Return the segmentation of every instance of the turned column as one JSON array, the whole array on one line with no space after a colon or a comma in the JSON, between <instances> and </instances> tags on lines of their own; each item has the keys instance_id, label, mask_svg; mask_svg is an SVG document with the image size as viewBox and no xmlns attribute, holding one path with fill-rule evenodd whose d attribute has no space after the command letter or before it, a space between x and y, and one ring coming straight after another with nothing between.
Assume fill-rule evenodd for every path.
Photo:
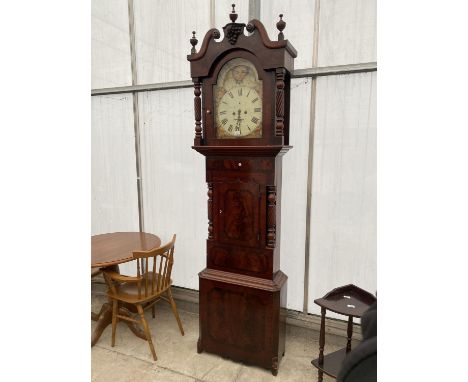
<instances>
[{"instance_id":1,"label":"turned column","mask_svg":"<svg viewBox=\"0 0 468 382\"><path fill-rule=\"evenodd\" d=\"M346 351L347 353L351 351L351 342L353 331L353 317L351 316L350 315L348 319L347 336L347 342Z\"/></svg>"},{"instance_id":2,"label":"turned column","mask_svg":"<svg viewBox=\"0 0 468 382\"><path fill-rule=\"evenodd\" d=\"M201 145L202 139L201 115L201 84L198 79L194 79L194 93L195 97L194 100L195 122L195 132L194 145Z\"/></svg>"},{"instance_id":3,"label":"turned column","mask_svg":"<svg viewBox=\"0 0 468 382\"><path fill-rule=\"evenodd\" d=\"M325 321L326 309L322 307L321 310L321 324L320 328L319 347L319 365L323 367L324 360L324 356L325 334ZM323 380L323 371L319 369L318 372L318 382L322 382Z\"/></svg>"}]
</instances>

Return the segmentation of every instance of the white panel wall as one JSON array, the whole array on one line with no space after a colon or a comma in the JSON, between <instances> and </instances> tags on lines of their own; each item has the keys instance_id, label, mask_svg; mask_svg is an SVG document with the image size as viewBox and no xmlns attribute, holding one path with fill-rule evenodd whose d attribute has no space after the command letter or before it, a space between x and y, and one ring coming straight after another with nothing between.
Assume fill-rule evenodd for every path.
<instances>
[{"instance_id":1,"label":"white panel wall","mask_svg":"<svg viewBox=\"0 0 468 382\"><path fill-rule=\"evenodd\" d=\"M283 160L281 219L281 269L288 277L288 291L287 308L303 311L304 287L304 261L306 225L307 183L308 141L309 141L311 80L302 78L292 80L291 87L291 103L296 111L290 116L290 144L294 147L284 155Z\"/></svg>"},{"instance_id":2,"label":"white panel wall","mask_svg":"<svg viewBox=\"0 0 468 382\"><path fill-rule=\"evenodd\" d=\"M351 282L372 292L376 290L375 175L375 98L376 72L372 73L319 77L317 83L312 183L308 306L310 313L320 313L313 301L335 287ZM204 157L192 150L194 131L193 89L179 89L139 93L139 111L144 219L145 230L157 234L165 241L174 233L178 234L173 281L176 286L198 289L197 273L206 266L207 204ZM138 231L136 167L133 125L132 95L124 94L92 97L92 234L119 231ZM200 45L212 21L219 30L229 21L232 0L180 0L168 1L134 0L136 39L137 77L139 84L186 80L190 79L190 67L185 57L190 51L191 30L196 30ZM307 185L311 94L311 79L293 79L291 96L291 144L295 147L283 157L281 268L288 276L288 308L302 311L304 295ZM376 60L376 0L320 0L318 66L350 64ZM131 85L128 0L92 0L92 88ZM272 40L277 40L278 13L283 13L287 25L284 33L298 51L295 68L312 67L314 16L316 0L262 0L260 17ZM248 0L235 1L239 22L248 22ZM132 274L131 270L123 266L121 271Z\"/></svg>"},{"instance_id":3,"label":"white panel wall","mask_svg":"<svg viewBox=\"0 0 468 382\"><path fill-rule=\"evenodd\" d=\"M319 77L317 81L317 90L314 149L313 160L311 228L310 234L309 312L319 314L320 310L312 301L336 287L352 283L374 294L377 288L376 281L376 72L359 74Z\"/></svg>"},{"instance_id":4,"label":"white panel wall","mask_svg":"<svg viewBox=\"0 0 468 382\"><path fill-rule=\"evenodd\" d=\"M91 196L92 222L91 226L93 235L111 232L128 231L139 231L138 212L138 205L134 130L133 123L133 100L131 94L117 94L92 97L92 132L91 136L92 160L92 185ZM120 269L124 272L130 270L126 265L122 265Z\"/></svg>"},{"instance_id":5,"label":"white panel wall","mask_svg":"<svg viewBox=\"0 0 468 382\"><path fill-rule=\"evenodd\" d=\"M165 1L143 0L134 0L137 73L137 80L139 84L187 80L190 79L190 68L186 56L190 54L191 46L189 41L192 36L192 31L196 31L199 42L197 47L199 50L204 35L209 28L210 6L210 0L177 0Z\"/></svg>"},{"instance_id":6,"label":"white panel wall","mask_svg":"<svg viewBox=\"0 0 468 382\"><path fill-rule=\"evenodd\" d=\"M276 41L279 32L275 25L279 20L279 14L284 14L283 19L286 23L286 27L283 32L285 39L289 40L299 53L295 60L294 65L295 69L312 67L313 40L315 0L263 0L261 3L261 15L260 19L265 26L271 40Z\"/></svg>"},{"instance_id":7,"label":"white panel wall","mask_svg":"<svg viewBox=\"0 0 468 382\"><path fill-rule=\"evenodd\" d=\"M162 91L139 93L141 141L143 197L144 205L144 219L145 231L157 234L164 241L170 240L173 233L177 234L173 280L174 285L198 290L198 274L206 265L207 211L207 187L205 181L205 158L192 149L194 134L193 89L177 89Z\"/></svg>"},{"instance_id":8,"label":"white panel wall","mask_svg":"<svg viewBox=\"0 0 468 382\"><path fill-rule=\"evenodd\" d=\"M318 59L318 66L339 65L376 61L376 0L321 0L320 5L319 34Z\"/></svg>"},{"instance_id":9,"label":"white panel wall","mask_svg":"<svg viewBox=\"0 0 468 382\"><path fill-rule=\"evenodd\" d=\"M215 20L215 27L219 30L221 34L221 39L223 36L223 32L222 27L231 22L229 15L232 11L232 5L234 2L237 15L238 13L237 23L243 23L247 24L249 20L248 18L249 4L249 0L239 0L235 1L229 0L214 0ZM248 33L245 30L244 33Z\"/></svg>"},{"instance_id":10,"label":"white panel wall","mask_svg":"<svg viewBox=\"0 0 468 382\"><path fill-rule=\"evenodd\" d=\"M92 68L92 88L101 88L131 85L131 65L128 10L128 0L92 0L92 42L91 46Z\"/></svg>"}]
</instances>

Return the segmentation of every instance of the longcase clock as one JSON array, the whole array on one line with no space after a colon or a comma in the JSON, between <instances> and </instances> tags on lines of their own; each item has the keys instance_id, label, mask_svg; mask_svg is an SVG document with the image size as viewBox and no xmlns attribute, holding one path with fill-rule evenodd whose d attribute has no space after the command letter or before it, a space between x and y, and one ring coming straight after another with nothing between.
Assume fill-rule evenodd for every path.
<instances>
[{"instance_id":1,"label":"longcase clock","mask_svg":"<svg viewBox=\"0 0 468 382\"><path fill-rule=\"evenodd\" d=\"M280 198L283 154L289 150L289 115L290 75L297 52L283 36L285 25L281 14L277 26L279 33L277 42L270 40L262 23L254 19L247 24L236 23L237 15L233 6L230 23L223 27L224 39L216 28L208 31L198 52L195 31L190 41L192 48L189 58L194 83L195 129L194 149L206 157L206 179L208 186L208 231L206 268L199 273L200 309L200 333L197 349L269 369L276 376L280 360L285 352L285 317L287 277L280 269Z\"/></svg>"}]
</instances>

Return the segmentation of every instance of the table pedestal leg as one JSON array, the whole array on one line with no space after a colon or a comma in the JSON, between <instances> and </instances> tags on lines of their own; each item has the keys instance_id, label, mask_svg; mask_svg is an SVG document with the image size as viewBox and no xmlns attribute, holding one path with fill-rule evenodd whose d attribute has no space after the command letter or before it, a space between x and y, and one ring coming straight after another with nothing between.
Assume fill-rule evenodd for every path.
<instances>
[{"instance_id":1,"label":"table pedestal leg","mask_svg":"<svg viewBox=\"0 0 468 382\"><path fill-rule=\"evenodd\" d=\"M112 324L112 305L109 303L104 303L99 313L96 317L97 324L95 329L92 335L91 346L95 345L101 336L106 327ZM143 330L142 330L134 323L129 321L123 320L119 320L119 322L124 322L135 335L142 339L147 340L147 338ZM131 312L127 308L123 306L119 306L119 315L131 317Z\"/></svg>"},{"instance_id":2,"label":"table pedestal leg","mask_svg":"<svg viewBox=\"0 0 468 382\"><path fill-rule=\"evenodd\" d=\"M321 325L320 329L319 346L319 365L322 366L324 361L324 356L325 334L325 321L326 309L322 307L321 310ZM318 372L318 382L322 382L323 380L323 371L319 369Z\"/></svg>"},{"instance_id":3,"label":"table pedestal leg","mask_svg":"<svg viewBox=\"0 0 468 382\"><path fill-rule=\"evenodd\" d=\"M92 335L91 346L94 346L97 342L107 326L112 324L112 302L108 302L103 304L98 315L92 312L91 317L92 320L97 321L97 325ZM138 327L136 323L124 320L119 320L119 322L124 322L135 335L140 338L147 340L147 338L143 330ZM131 305L127 305L123 303L119 303L118 314L123 316L132 317L131 311L136 312L136 308ZM118 265L114 265L105 268L111 270L120 274Z\"/></svg>"},{"instance_id":4,"label":"table pedestal leg","mask_svg":"<svg viewBox=\"0 0 468 382\"><path fill-rule=\"evenodd\" d=\"M105 308L105 303L101 308L100 312L97 314L93 312L91 312L91 319L94 321L98 321L101 316L104 312Z\"/></svg>"},{"instance_id":5,"label":"table pedestal leg","mask_svg":"<svg viewBox=\"0 0 468 382\"><path fill-rule=\"evenodd\" d=\"M97 325L92 335L91 344L91 346L94 346L97 342L102 334L104 330L112 321L112 308L111 304L107 303L105 303L102 307L97 320Z\"/></svg>"}]
</instances>

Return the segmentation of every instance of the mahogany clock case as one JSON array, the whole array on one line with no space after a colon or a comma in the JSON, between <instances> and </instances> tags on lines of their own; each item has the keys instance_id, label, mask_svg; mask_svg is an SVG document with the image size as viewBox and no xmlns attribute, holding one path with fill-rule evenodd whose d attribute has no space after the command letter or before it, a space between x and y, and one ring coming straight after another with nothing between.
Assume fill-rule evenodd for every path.
<instances>
[{"instance_id":1,"label":"mahogany clock case","mask_svg":"<svg viewBox=\"0 0 468 382\"><path fill-rule=\"evenodd\" d=\"M195 47L198 41L194 36L191 40L192 54L187 57L191 65L191 74L194 84L195 130L194 149L206 157L206 180L208 187L208 231L206 268L199 273L200 307L200 334L197 348L198 352L206 351L249 364L269 368L275 376L278 372L279 362L285 351L285 313L287 289L287 277L280 269L280 245L282 156L289 150L289 111L290 73L297 53L290 43L282 37L285 21L278 22L279 41L271 41L260 21L252 20L247 25L235 22L237 15L233 11L230 16L232 22L224 26L224 38L219 42L220 32L214 28L208 31L197 54ZM262 85L262 120L261 133L250 137L218 138L216 126L214 86L224 65L230 61L239 58L249 61L255 68ZM250 35L243 34L246 28Z\"/></svg>"}]
</instances>

